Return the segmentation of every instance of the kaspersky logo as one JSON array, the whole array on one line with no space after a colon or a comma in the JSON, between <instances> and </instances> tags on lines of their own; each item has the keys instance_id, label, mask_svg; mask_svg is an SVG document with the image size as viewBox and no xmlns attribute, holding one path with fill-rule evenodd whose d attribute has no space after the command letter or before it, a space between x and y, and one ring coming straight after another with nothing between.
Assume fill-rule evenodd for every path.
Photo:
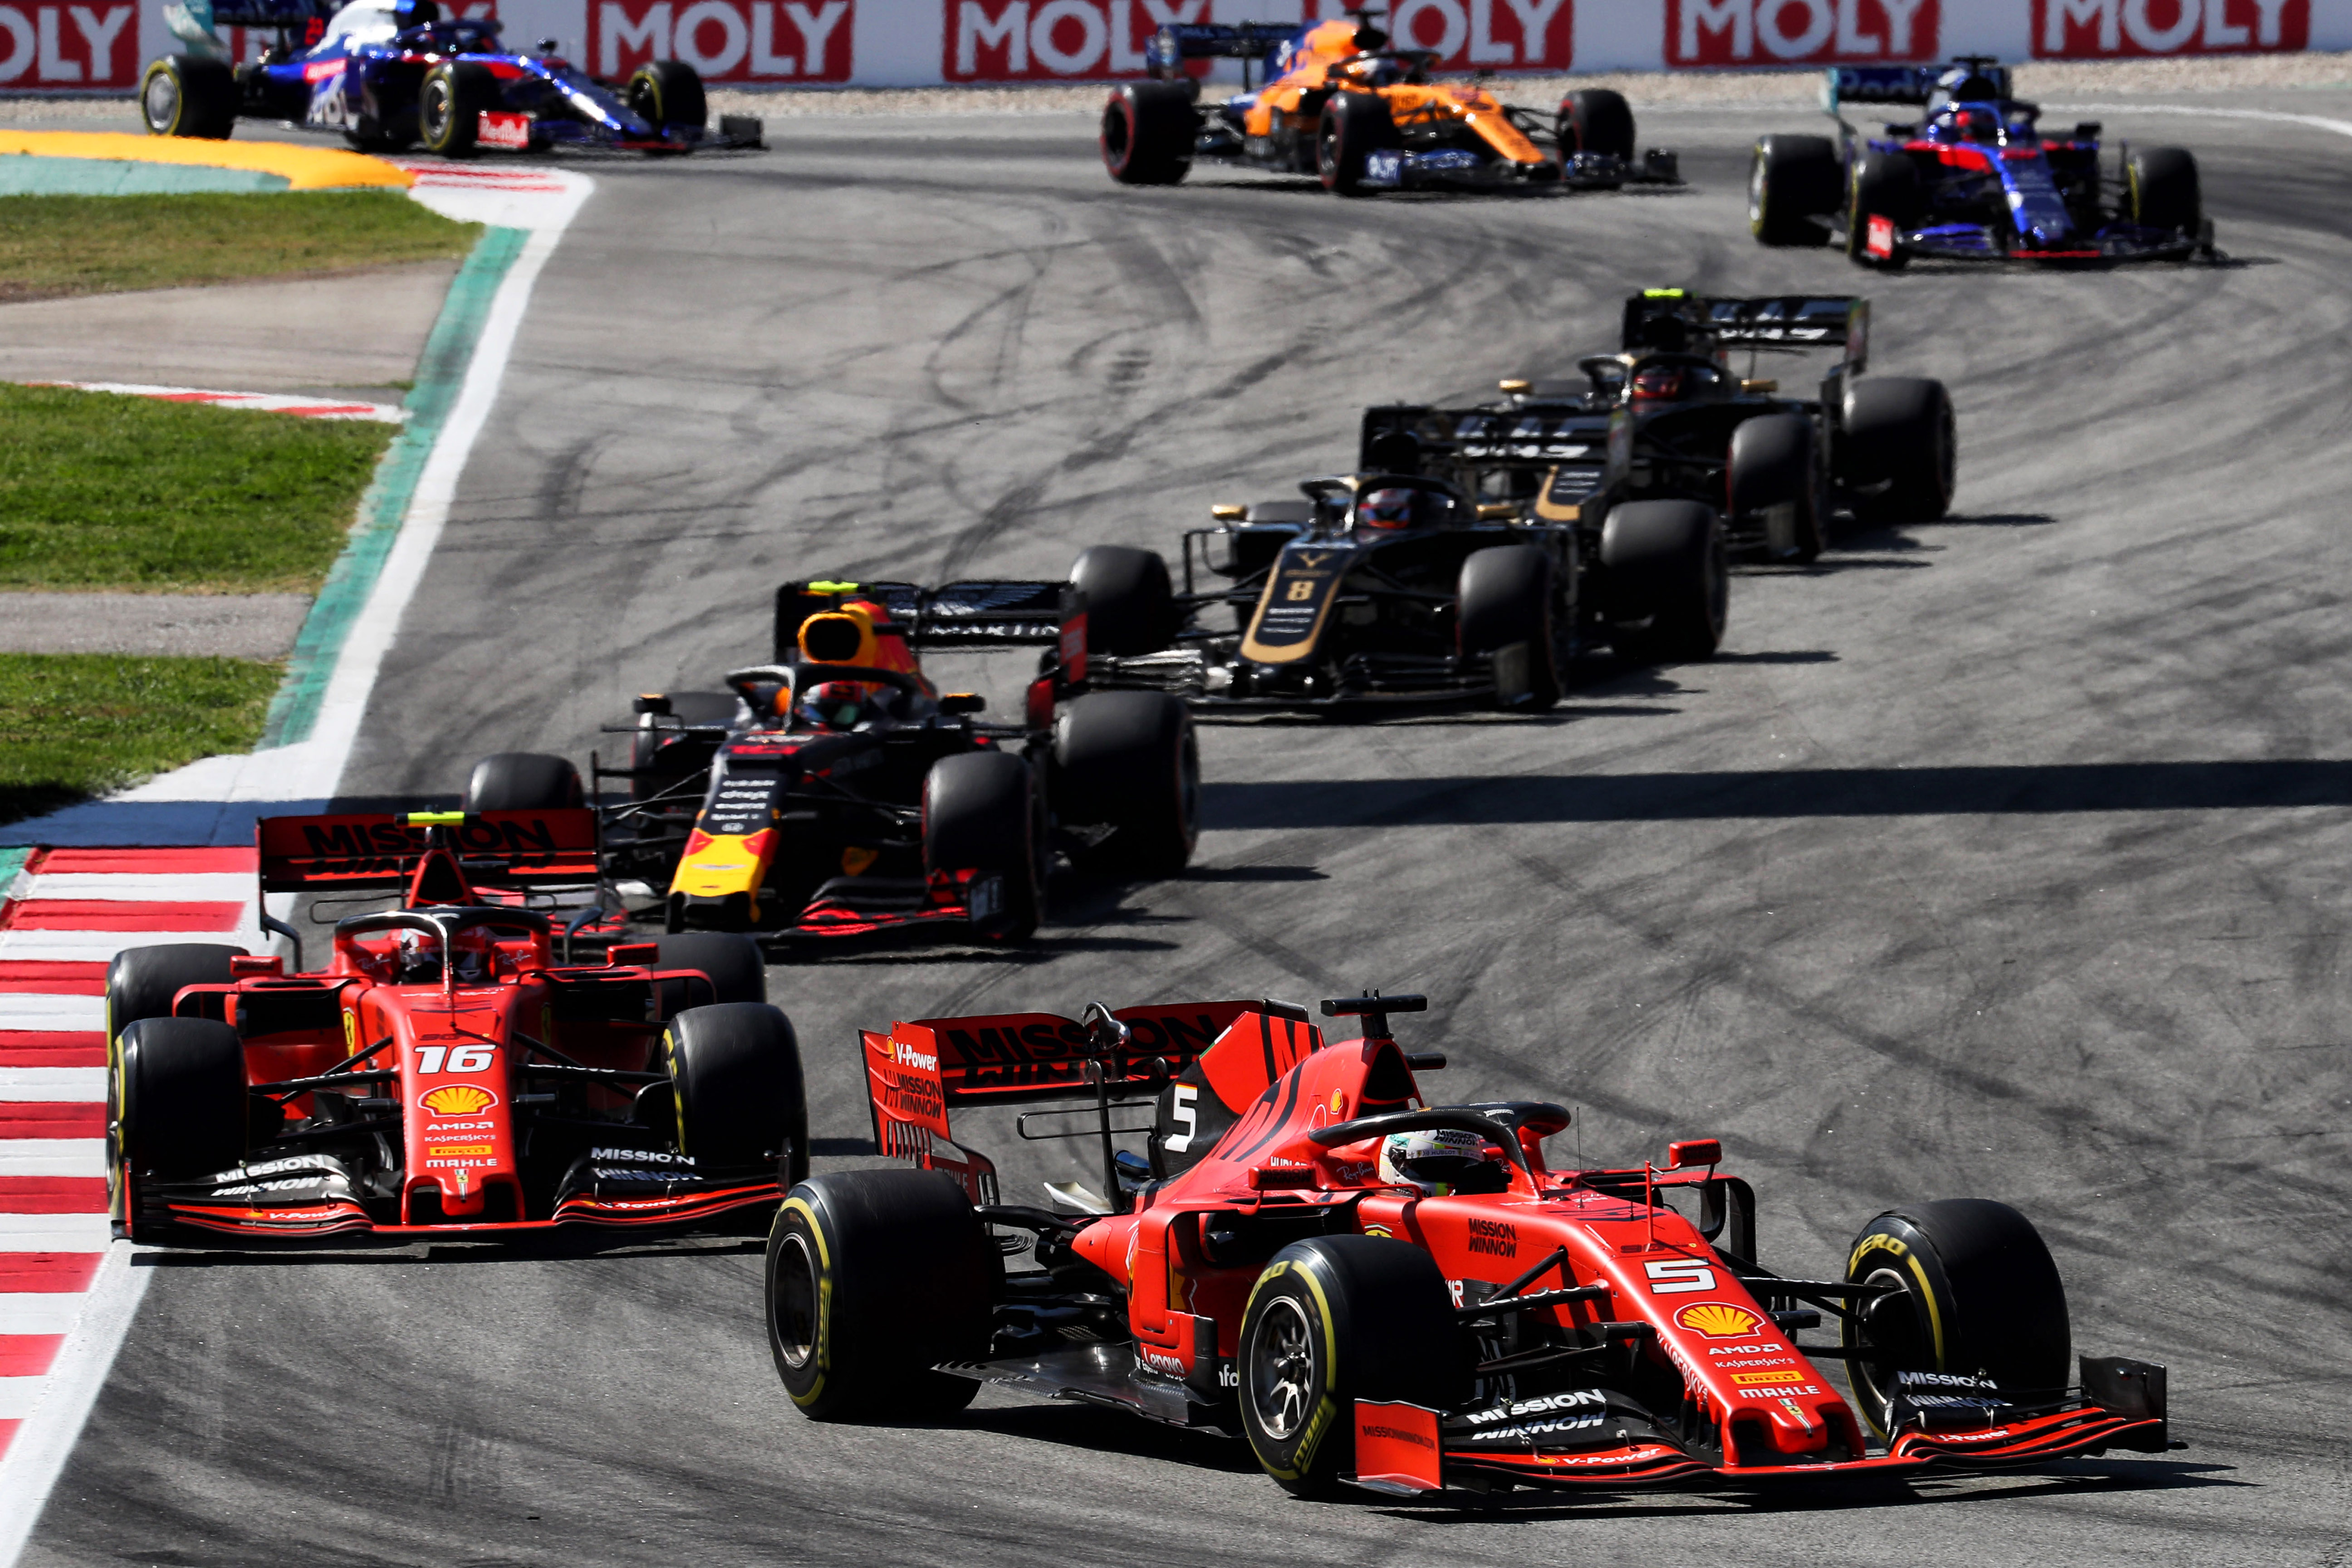
<instances>
[{"instance_id":1,"label":"kaspersky logo","mask_svg":"<svg viewBox=\"0 0 2352 1568\"><path fill-rule=\"evenodd\" d=\"M1679 1326L1710 1337L1744 1337L1758 1332L1763 1325L1758 1314L1723 1303L1701 1303L1684 1308L1675 1315L1675 1321Z\"/></svg>"},{"instance_id":2,"label":"kaspersky logo","mask_svg":"<svg viewBox=\"0 0 2352 1568\"><path fill-rule=\"evenodd\" d=\"M474 1115L497 1104L498 1097L493 1091L475 1084L453 1084L436 1088L421 1097L419 1103L436 1115L455 1117Z\"/></svg>"}]
</instances>

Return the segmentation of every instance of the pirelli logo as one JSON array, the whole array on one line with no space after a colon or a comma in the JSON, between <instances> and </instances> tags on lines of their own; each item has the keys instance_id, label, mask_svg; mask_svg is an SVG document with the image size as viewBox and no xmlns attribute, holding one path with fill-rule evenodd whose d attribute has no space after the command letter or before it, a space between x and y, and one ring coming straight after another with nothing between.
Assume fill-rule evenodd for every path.
<instances>
[{"instance_id":1,"label":"pirelli logo","mask_svg":"<svg viewBox=\"0 0 2352 1568\"><path fill-rule=\"evenodd\" d=\"M1732 1382L1737 1385L1773 1385L1805 1383L1809 1375L1801 1370L1792 1370L1733 1373Z\"/></svg>"}]
</instances>

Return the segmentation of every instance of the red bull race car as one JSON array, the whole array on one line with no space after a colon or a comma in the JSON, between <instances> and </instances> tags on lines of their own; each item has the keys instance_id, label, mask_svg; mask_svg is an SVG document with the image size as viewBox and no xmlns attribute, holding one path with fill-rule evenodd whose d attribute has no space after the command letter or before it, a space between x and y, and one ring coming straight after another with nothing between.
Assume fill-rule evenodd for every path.
<instances>
[{"instance_id":1,"label":"red bull race car","mask_svg":"<svg viewBox=\"0 0 2352 1568\"><path fill-rule=\"evenodd\" d=\"M545 909L560 892L593 887L594 815L579 807L538 812L359 814L262 819L257 826L261 891L302 893L317 905L392 900L397 907L336 921L322 969L305 971L297 931L272 919L264 924L294 941L294 963L208 943L128 948L108 973L108 1181L115 1234L139 1242L523 1233L572 1226L635 1228L759 1223L809 1167L805 1102L796 1041L787 1016L766 1002L760 956L744 939L708 935L605 945L602 957L572 958L584 919L558 932Z\"/></svg>"},{"instance_id":2,"label":"red bull race car","mask_svg":"<svg viewBox=\"0 0 2352 1568\"><path fill-rule=\"evenodd\" d=\"M157 58L145 71L141 89L142 116L153 135L227 138L240 117L340 132L362 152L394 153L415 147L455 158L484 147L532 152L562 148L673 153L705 148L761 145L763 125L754 117L726 116L710 131L704 87L693 66L676 60L649 61L623 82L601 81L559 56L555 39L542 39L527 52L505 48L496 18L444 18L435 0L356 0L334 9L321 0L254 0L215 12L203 0L167 6L167 22L194 49ZM278 39L257 63L233 65L213 30L215 24L276 31Z\"/></svg>"},{"instance_id":3,"label":"red bull race car","mask_svg":"<svg viewBox=\"0 0 2352 1568\"><path fill-rule=\"evenodd\" d=\"M904 1022L861 1036L878 1149L915 1168L827 1173L795 1186L780 1210L766 1250L766 1311L774 1365L799 1409L815 1420L929 1419L962 1407L986 1381L1245 1439L1265 1472L1293 1493L1328 1497L1349 1484L1411 1499L1510 1489L1773 1480L2032 1463L2110 1450L2157 1452L2168 1447L2165 1369L2138 1360L2074 1355L2065 1293L2049 1251L2024 1215L1984 1198L1905 1204L1862 1226L1836 1278L1780 1274L1758 1261L1756 1196L1710 1139L1672 1143L1662 1166L1559 1170L1544 1152L1570 1113L1544 1101L1429 1105L1423 1083L1444 1058L1401 1048L1387 1015L1424 1009L1418 995L1325 1001L1323 1015L1361 1016L1362 1038L1328 1042L1302 1007L1245 1000ZM1024 1137L1078 1137L1103 1154L1102 1192L1057 1184L1052 1209L1005 1202L988 1157L951 1140L953 1111L1020 1107ZM1114 1146L1148 1127L1145 1153Z\"/></svg>"}]
</instances>

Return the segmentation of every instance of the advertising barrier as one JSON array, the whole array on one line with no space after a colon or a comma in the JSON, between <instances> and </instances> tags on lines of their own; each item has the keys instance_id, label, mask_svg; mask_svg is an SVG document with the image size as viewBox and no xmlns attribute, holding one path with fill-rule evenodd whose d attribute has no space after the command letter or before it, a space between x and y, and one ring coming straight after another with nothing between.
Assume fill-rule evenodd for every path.
<instances>
[{"instance_id":1,"label":"advertising barrier","mask_svg":"<svg viewBox=\"0 0 2352 1568\"><path fill-rule=\"evenodd\" d=\"M2157 58L2352 48L2352 0L1373 0L1400 44L1433 50L1448 73L1743 69L1939 59L1965 51L2010 60ZM681 58L717 86L768 89L1107 82L1143 76L1143 47L1156 27L1173 21L1294 21L1346 15L1343 0L443 0L455 14L499 16L518 47L546 40L598 76L620 77L649 58ZM0 0L0 95L128 90L147 61L174 47L154 0ZM238 58L252 58L270 39L234 28L225 40Z\"/></svg>"}]
</instances>

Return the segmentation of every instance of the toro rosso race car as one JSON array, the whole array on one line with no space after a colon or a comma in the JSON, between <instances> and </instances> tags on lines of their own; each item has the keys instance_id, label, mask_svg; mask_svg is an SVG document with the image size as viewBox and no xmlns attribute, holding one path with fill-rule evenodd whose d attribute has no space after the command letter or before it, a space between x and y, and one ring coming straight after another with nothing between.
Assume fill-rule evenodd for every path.
<instances>
[{"instance_id":1,"label":"toro rosso race car","mask_svg":"<svg viewBox=\"0 0 2352 1568\"><path fill-rule=\"evenodd\" d=\"M1581 381L1506 379L1501 401L1459 410L1394 405L1365 411L1363 459L1400 460L1400 452L1488 502L1506 499L1524 504L1537 522L1576 529L1586 558L1610 566L1618 549L1610 533L1631 505L1677 502L1719 511L1730 549L1773 561L1811 562L1828 544L1836 513L1874 523L1937 521L1948 512L1955 484L1956 434L1949 395L1938 380L1862 375L1868 363L1869 301L1854 297L1706 298L1666 288L1631 297L1623 307L1620 353L1580 359ZM1797 356L1840 350L1811 398L1781 396L1780 380L1755 376L1759 355ZM1746 350L1748 375L1733 374L1732 351Z\"/></svg>"},{"instance_id":2,"label":"toro rosso race car","mask_svg":"<svg viewBox=\"0 0 2352 1568\"><path fill-rule=\"evenodd\" d=\"M756 117L722 116L718 132L709 131L705 90L695 68L680 61L654 61L639 68L625 84L599 81L556 55L554 39L542 40L528 54L503 49L497 19L444 19L435 0L354 0L328 15L314 0L250 0L235 10L194 15L202 6L174 6L173 26L199 50L165 56L149 66L141 89L142 113L152 134L226 139L238 117L262 119L341 132L355 148L380 153L419 145L435 153L461 157L479 147L543 151L562 146L672 153L700 148L761 145L762 126ZM215 23L277 30L280 40L256 64L231 66L210 30Z\"/></svg>"},{"instance_id":3,"label":"toro rosso race car","mask_svg":"<svg viewBox=\"0 0 2352 1568\"><path fill-rule=\"evenodd\" d=\"M989 1381L1245 1439L1266 1474L1293 1493L1329 1496L1347 1482L1395 1495L1781 1479L2029 1463L2109 1450L2168 1447L2165 1369L2133 1360L2072 1356L2066 1295L2045 1244L2015 1209L1981 1198L1906 1204L1862 1226L1839 1277L1782 1276L1757 1259L1757 1198L1711 1139L1672 1143L1663 1167L1555 1170L1543 1147L1570 1112L1540 1101L1426 1106L1422 1079L1444 1057L1401 1050L1385 1016L1424 1006L1417 995L1324 1002L1324 1015L1362 1016L1363 1038L1327 1043L1303 1009L1276 1002L1230 1002L923 1020L862 1036L877 1146L917 1168L823 1173L792 1190L766 1247L766 1310L773 1363L795 1404L815 1420L929 1419L961 1407ZM1052 1210L1004 1202L987 1156L950 1140L951 1112L1032 1105L1016 1121L1024 1137L1079 1137L1103 1152L1103 1193L1059 1183ZM1148 1153L1114 1148L1120 1117L1149 1119ZM1843 1363L1850 1400L1822 1369ZM1827 1318L1835 1341L1806 1337Z\"/></svg>"},{"instance_id":4,"label":"toro rosso race car","mask_svg":"<svg viewBox=\"0 0 2352 1568\"><path fill-rule=\"evenodd\" d=\"M773 663L731 671L727 693L655 694L638 700L627 768L591 764L594 781L625 780L626 799L603 808L604 872L609 883L665 889L660 905L640 912L670 931L715 930L790 936L849 936L917 925L956 925L992 942L1021 941L1036 928L1055 849L1083 869L1116 875L1171 876L1182 871L1197 838L1198 758L1188 713L1176 700L1151 692L1089 692L1085 597L1068 584L984 581L924 588L911 584L816 582L785 584L777 594ZM979 694L939 691L919 668L919 649L981 650L1041 648L1017 718L991 722ZM562 801L580 785L563 760L508 753L478 765L467 798L473 810Z\"/></svg>"},{"instance_id":5,"label":"toro rosso race car","mask_svg":"<svg viewBox=\"0 0 2352 1568\"><path fill-rule=\"evenodd\" d=\"M2212 225L2203 216L2197 163L2191 153L2171 146L2124 147L2113 173L2105 170L2097 122L2078 123L2066 135L2047 135L2038 126L2039 106L2011 97L2009 70L1988 58L1970 57L1946 66L1836 67L1827 71L1823 108L1838 123L1838 138L1769 134L1755 145L1749 184L1749 225L1759 241L1769 246L1820 246L1837 239L1858 263L1893 268L1916 257L1960 260L2015 258L2058 262L2171 259L2214 255ZM1841 116L1843 103L1920 104L1919 121L1887 124L1881 137L1865 137Z\"/></svg>"},{"instance_id":6,"label":"toro rosso race car","mask_svg":"<svg viewBox=\"0 0 2352 1568\"><path fill-rule=\"evenodd\" d=\"M1349 196L1394 189L1549 187L1614 188L1633 179L1678 184L1676 154L1654 148L1635 161L1633 116L1621 94L1604 90L1571 93L1554 120L1499 101L1481 85L1431 82L1432 50L1391 47L1388 34L1360 16L1307 23L1171 24L1160 27L1145 49L1150 79L1118 88L1104 110L1099 146L1109 174L1123 184L1163 184L1180 182L1196 161L1216 162L1318 175L1326 188ZM1202 110L1186 61L1221 58L1243 61L1243 91ZM1248 85L1252 61L1265 61L1263 85Z\"/></svg>"},{"instance_id":7,"label":"toro rosso race car","mask_svg":"<svg viewBox=\"0 0 2352 1568\"><path fill-rule=\"evenodd\" d=\"M1452 478L1416 471L1419 449L1409 438L1368 450L1365 473L1302 483L1303 500L1214 506L1214 526L1184 533L1181 591L1158 552L1101 545L1084 552L1071 574L1098 609L1091 638L1093 683L1174 692L1201 710L1265 709L1341 710L1437 701L1486 701L1507 710L1543 711L1560 700L1577 658L1607 642L1629 658L1709 658L1722 636L1728 595L1724 550L1717 518L1705 508L1627 504L1605 525L1600 551L1580 550L1574 524L1539 518L1516 500L1479 503Z\"/></svg>"},{"instance_id":8,"label":"toro rosso race car","mask_svg":"<svg viewBox=\"0 0 2352 1568\"><path fill-rule=\"evenodd\" d=\"M593 885L593 814L578 807L538 812L364 814L261 819L257 827L261 889L333 902L394 895L398 908L339 920L324 969L305 973L294 929L264 921L294 942L294 963L206 943L132 947L115 958L106 979L110 1047L107 1150L110 1205L117 1235L140 1241L189 1241L196 1232L250 1238L525 1232L563 1226L640 1227L763 1220L782 1192L807 1171L806 1114L796 1041L786 1016L766 1003L760 956L743 939L706 935L609 947L601 959L576 963L541 908L558 889Z\"/></svg>"}]
</instances>

